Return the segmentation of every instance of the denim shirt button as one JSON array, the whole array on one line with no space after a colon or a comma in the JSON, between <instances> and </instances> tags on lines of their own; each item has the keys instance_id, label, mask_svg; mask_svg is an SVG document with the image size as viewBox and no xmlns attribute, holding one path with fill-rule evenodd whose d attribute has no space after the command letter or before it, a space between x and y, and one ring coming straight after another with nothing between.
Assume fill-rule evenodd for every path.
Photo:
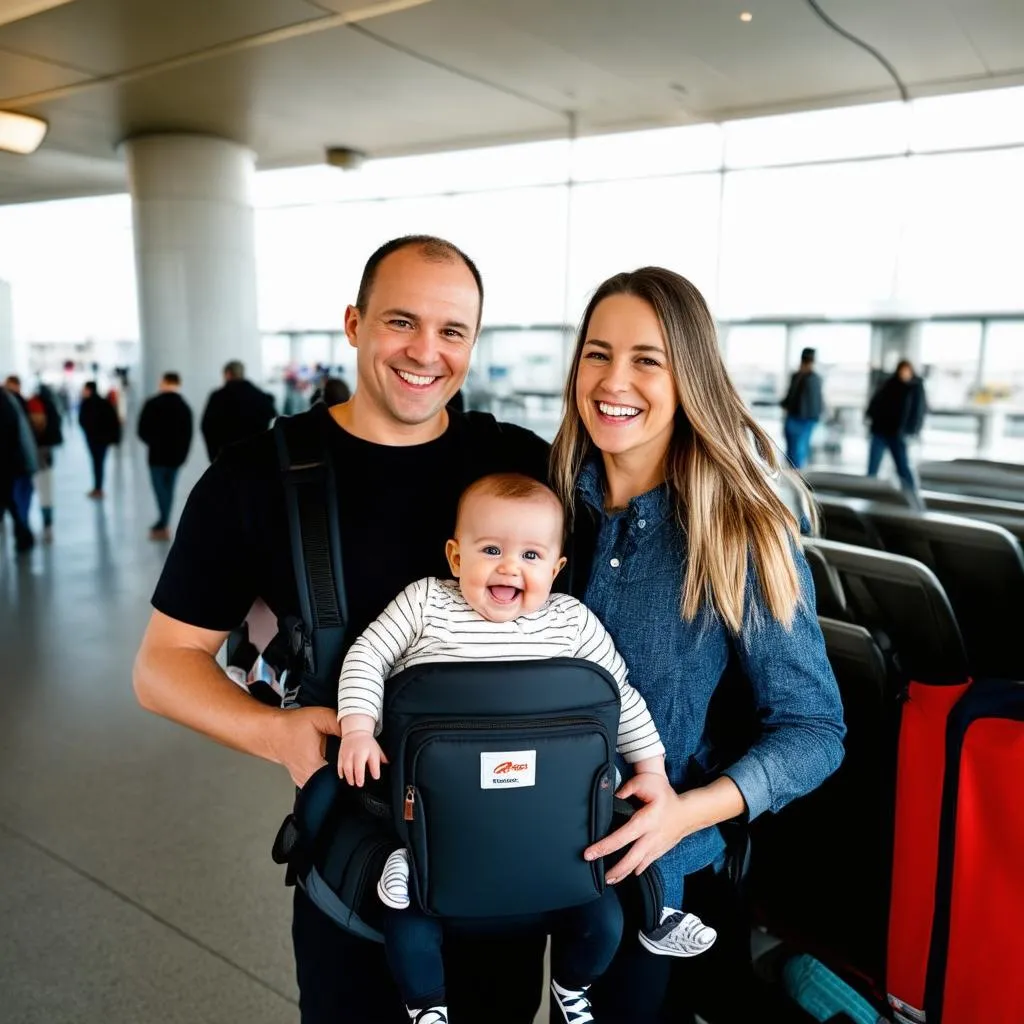
<instances>
[{"instance_id":1,"label":"denim shirt button","mask_svg":"<svg viewBox=\"0 0 1024 1024\"><path fill-rule=\"evenodd\" d=\"M612 558L609 563L612 568L618 568L620 565L620 559L616 558Z\"/></svg>"},{"instance_id":2,"label":"denim shirt button","mask_svg":"<svg viewBox=\"0 0 1024 1024\"><path fill-rule=\"evenodd\" d=\"M644 529L646 526L646 520L644 519L639 519L637 524L640 529Z\"/></svg>"}]
</instances>

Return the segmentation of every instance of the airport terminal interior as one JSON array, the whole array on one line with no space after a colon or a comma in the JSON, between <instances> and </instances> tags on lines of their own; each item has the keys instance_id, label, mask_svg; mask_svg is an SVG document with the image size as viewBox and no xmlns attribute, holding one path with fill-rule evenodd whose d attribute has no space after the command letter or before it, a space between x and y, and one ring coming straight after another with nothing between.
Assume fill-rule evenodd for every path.
<instances>
[{"instance_id":1,"label":"airport terminal interior","mask_svg":"<svg viewBox=\"0 0 1024 1024\"><path fill-rule=\"evenodd\" d=\"M460 403L553 440L566 413L564 390L584 309L598 284L617 272L658 265L685 276L708 301L723 362L740 398L778 450L772 485L802 517L818 616L848 726L844 764L817 792L751 823L745 875L734 884L755 961L747 983L764 1011L740 1017L727 996L698 1008L667 1004L661 1021L1022 1024L1024 944L994 919L1024 913L1024 818L1015 781L1024 764L1024 659L1016 642L1024 598L1024 5L988 0L633 0L628 4L566 0L0 0L0 431L0 519L0 1023L10 1024L284 1024L301 1019L291 931L292 893L270 847L295 794L288 772L143 710L132 689L133 665L186 497L212 462L198 423L229 365L264 392L276 416L303 414L340 380L345 394L364 386L344 325L368 256L389 239L417 233L450 240L480 266L485 303ZM138 418L171 372L196 421L169 518L161 522ZM281 686L262 657L233 677L242 687ZM901 395L896 427L880 426L891 395ZM535 1024L564 1019L545 999ZM97 443L105 449L105 480L93 475ZM116 426L98 442L97 414Z\"/></svg>"}]
</instances>

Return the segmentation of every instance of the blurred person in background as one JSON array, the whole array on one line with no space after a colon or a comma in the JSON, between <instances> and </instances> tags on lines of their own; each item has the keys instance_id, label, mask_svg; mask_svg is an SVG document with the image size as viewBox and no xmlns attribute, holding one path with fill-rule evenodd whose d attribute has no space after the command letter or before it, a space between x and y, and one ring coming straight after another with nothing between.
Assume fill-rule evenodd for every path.
<instances>
[{"instance_id":1,"label":"blurred person in background","mask_svg":"<svg viewBox=\"0 0 1024 1024\"><path fill-rule=\"evenodd\" d=\"M34 489L34 475L39 466L38 450L35 435L32 429L28 403L22 394L21 379L13 373L6 378L4 386L9 395L14 399L20 409L19 428L22 446L26 451L26 462L27 470L14 478L13 486L13 503L19 520L27 527ZM26 436L25 429L26 423L29 428Z\"/></svg>"},{"instance_id":2,"label":"blurred person in background","mask_svg":"<svg viewBox=\"0 0 1024 1024\"><path fill-rule=\"evenodd\" d=\"M79 423L85 435L92 462L94 482L93 489L86 495L93 499L101 499L105 496L103 491L105 459L109 447L120 443L122 433L121 420L115 407L108 399L98 395L97 384L93 379L83 385L83 395L79 411Z\"/></svg>"},{"instance_id":3,"label":"blurred person in background","mask_svg":"<svg viewBox=\"0 0 1024 1024\"><path fill-rule=\"evenodd\" d=\"M26 484L30 502L32 475L37 467L37 451L30 424L19 395L6 386L0 389L0 523L10 513L14 522L15 548L19 553L30 551L36 542L28 524L27 508L22 500Z\"/></svg>"},{"instance_id":4,"label":"blurred person in background","mask_svg":"<svg viewBox=\"0 0 1024 1024\"><path fill-rule=\"evenodd\" d=\"M35 485L39 498L43 522L43 539L47 544L53 541L53 478L54 449L64 443L61 422L62 417L55 395L44 382L40 381L35 395L28 400L27 407L37 446L39 467L35 477Z\"/></svg>"},{"instance_id":5,"label":"blurred person in background","mask_svg":"<svg viewBox=\"0 0 1024 1024\"><path fill-rule=\"evenodd\" d=\"M870 443L867 476L877 477L886 448L891 452L900 481L905 490L916 495L917 483L909 462L906 439L918 435L923 425L927 404L923 380L917 376L911 361L904 359L899 362L894 373L878 387L867 408L866 415L870 430Z\"/></svg>"},{"instance_id":6,"label":"blurred person in background","mask_svg":"<svg viewBox=\"0 0 1024 1024\"><path fill-rule=\"evenodd\" d=\"M244 363L232 359L223 369L224 385L210 394L202 417L201 428L210 460L214 461L226 446L261 433L267 429L277 414L273 397L245 379Z\"/></svg>"},{"instance_id":7,"label":"blurred person in background","mask_svg":"<svg viewBox=\"0 0 1024 1024\"><path fill-rule=\"evenodd\" d=\"M140 413L137 430L139 438L148 447L148 462L152 486L158 507L158 518L149 531L150 540L170 540L170 519L177 476L189 453L193 432L193 416L191 408L180 393L181 376L174 372L166 372L162 377L157 394L146 401Z\"/></svg>"},{"instance_id":8,"label":"blurred person in background","mask_svg":"<svg viewBox=\"0 0 1024 1024\"><path fill-rule=\"evenodd\" d=\"M348 401L351 397L351 391L346 381L341 377L325 376L311 396L310 405L322 400L328 407Z\"/></svg>"},{"instance_id":9,"label":"blurred person in background","mask_svg":"<svg viewBox=\"0 0 1024 1024\"><path fill-rule=\"evenodd\" d=\"M795 469L802 469L809 459L811 437L823 411L822 379L814 369L816 353L813 348L804 348L801 354L800 367L791 377L787 393L780 403L785 412L784 428L788 460Z\"/></svg>"}]
</instances>

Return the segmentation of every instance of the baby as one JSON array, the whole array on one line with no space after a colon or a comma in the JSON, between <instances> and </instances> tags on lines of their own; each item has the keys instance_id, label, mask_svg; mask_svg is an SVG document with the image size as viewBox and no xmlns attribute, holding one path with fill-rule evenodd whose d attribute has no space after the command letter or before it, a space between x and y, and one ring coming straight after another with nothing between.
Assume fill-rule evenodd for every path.
<instances>
[{"instance_id":1,"label":"baby","mask_svg":"<svg viewBox=\"0 0 1024 1024\"><path fill-rule=\"evenodd\" d=\"M665 750L642 696L629 684L626 666L600 621L577 599L549 591L566 560L561 554L564 518L559 498L545 485L520 474L495 474L474 482L460 498L454 539L447 541L446 552L454 580L420 579L405 589L352 645L341 671L338 709L342 735L338 774L352 784L363 786L368 773L377 780L386 758L377 741L386 679L411 666L426 662L574 657L590 660L606 669L617 682L622 700L616 750L636 773L649 772L665 775ZM381 900L394 911L386 916L385 942L389 963L413 1021L423 1024L448 1024L441 951L442 922L410 908L408 853L400 848L389 857L377 889ZM622 911L611 886L600 899L543 916L552 933L552 990L567 1022L592 1022L587 989L608 967L621 939ZM688 957L705 951L714 941L717 933L692 915L666 907L659 927L639 939L651 952Z\"/></svg>"}]
</instances>

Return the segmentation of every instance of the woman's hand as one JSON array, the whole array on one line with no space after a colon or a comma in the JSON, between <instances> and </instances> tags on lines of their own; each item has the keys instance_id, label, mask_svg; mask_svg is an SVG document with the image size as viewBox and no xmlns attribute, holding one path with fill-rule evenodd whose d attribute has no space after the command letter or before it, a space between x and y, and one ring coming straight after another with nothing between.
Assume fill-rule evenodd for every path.
<instances>
[{"instance_id":1,"label":"woman's hand","mask_svg":"<svg viewBox=\"0 0 1024 1024\"><path fill-rule=\"evenodd\" d=\"M739 790L731 779L722 777L708 786L677 795L664 776L656 773L641 773L630 778L617 794L621 798L635 796L646 804L627 823L585 851L584 856L587 861L606 856L632 843L631 849L609 870L605 881L614 885L631 873L640 874L687 835L744 813L745 805Z\"/></svg>"}]
</instances>

